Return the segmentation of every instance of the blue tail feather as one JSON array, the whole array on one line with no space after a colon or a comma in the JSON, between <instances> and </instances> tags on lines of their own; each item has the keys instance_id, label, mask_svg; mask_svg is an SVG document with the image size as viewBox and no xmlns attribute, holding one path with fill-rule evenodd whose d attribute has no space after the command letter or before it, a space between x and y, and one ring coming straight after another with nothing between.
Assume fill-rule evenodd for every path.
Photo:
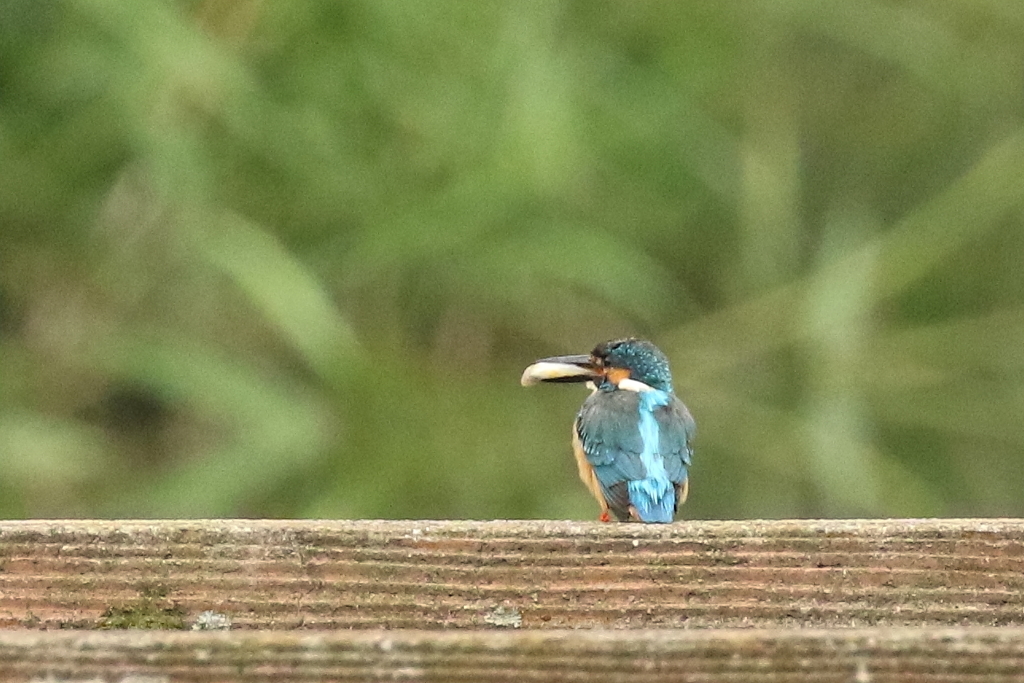
<instances>
[{"instance_id":1,"label":"blue tail feather","mask_svg":"<svg viewBox=\"0 0 1024 683\"><path fill-rule=\"evenodd\" d=\"M630 501L641 521L648 523L669 523L673 521L676 505L676 494L674 486L668 479L654 478L640 480L628 482L628 492Z\"/></svg>"}]
</instances>

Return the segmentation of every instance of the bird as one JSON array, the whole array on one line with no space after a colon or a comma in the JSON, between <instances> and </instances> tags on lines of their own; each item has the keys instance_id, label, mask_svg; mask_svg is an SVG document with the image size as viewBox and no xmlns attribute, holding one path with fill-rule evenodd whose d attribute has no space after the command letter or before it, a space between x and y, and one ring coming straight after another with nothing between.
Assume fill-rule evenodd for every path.
<instances>
[{"instance_id":1,"label":"bird","mask_svg":"<svg viewBox=\"0 0 1024 683\"><path fill-rule=\"evenodd\" d=\"M620 522L669 523L688 495L688 469L691 463L695 422L686 406L674 393L668 358L652 342L634 337L601 342L588 354L550 357L538 360L526 368L520 381L524 387L543 383L587 383L592 393L586 398L573 423L572 444L580 478L601 505L600 521L609 522L613 516Z\"/></svg>"}]
</instances>

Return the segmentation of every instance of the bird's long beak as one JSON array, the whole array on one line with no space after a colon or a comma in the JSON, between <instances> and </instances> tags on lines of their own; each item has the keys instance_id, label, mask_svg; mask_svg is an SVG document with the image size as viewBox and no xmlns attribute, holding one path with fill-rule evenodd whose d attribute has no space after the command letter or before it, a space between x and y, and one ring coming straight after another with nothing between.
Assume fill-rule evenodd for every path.
<instances>
[{"instance_id":1,"label":"bird's long beak","mask_svg":"<svg viewBox=\"0 0 1024 683\"><path fill-rule=\"evenodd\" d=\"M588 382L599 376L589 355L571 355L541 359L527 367L522 375L521 382L522 386L530 386L542 382L565 383Z\"/></svg>"}]
</instances>

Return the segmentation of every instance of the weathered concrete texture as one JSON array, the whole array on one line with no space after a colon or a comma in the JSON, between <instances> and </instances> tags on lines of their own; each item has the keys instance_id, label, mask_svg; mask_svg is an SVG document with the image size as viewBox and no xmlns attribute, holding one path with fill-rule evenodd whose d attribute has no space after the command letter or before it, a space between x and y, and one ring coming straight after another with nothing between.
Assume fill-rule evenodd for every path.
<instances>
[{"instance_id":1,"label":"weathered concrete texture","mask_svg":"<svg viewBox=\"0 0 1024 683\"><path fill-rule=\"evenodd\" d=\"M213 683L226 680L267 683L398 680L460 682L592 681L631 683L738 681L877 683L888 682L1015 681L1024 675L1024 628L894 629L820 629L651 631L423 632L275 632L193 633L171 632L0 632L0 680L11 683L72 681L79 682Z\"/></svg>"},{"instance_id":2,"label":"weathered concrete texture","mask_svg":"<svg viewBox=\"0 0 1024 683\"><path fill-rule=\"evenodd\" d=\"M789 521L687 522L664 526L560 522L294 521L215 520L211 521L41 521L0 523L0 627L60 628L185 627L206 609L229 616L235 628L289 629L410 628L689 628L779 626L1024 625L1024 520Z\"/></svg>"}]
</instances>

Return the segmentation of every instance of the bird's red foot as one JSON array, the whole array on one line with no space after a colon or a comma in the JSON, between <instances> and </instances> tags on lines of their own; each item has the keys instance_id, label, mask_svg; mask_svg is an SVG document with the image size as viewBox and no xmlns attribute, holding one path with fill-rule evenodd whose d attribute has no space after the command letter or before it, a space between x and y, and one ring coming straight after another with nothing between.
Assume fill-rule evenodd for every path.
<instances>
[{"instance_id":1,"label":"bird's red foot","mask_svg":"<svg viewBox=\"0 0 1024 683\"><path fill-rule=\"evenodd\" d=\"M601 513L599 517L599 521L604 522L611 522L611 517L609 512L610 511L606 510Z\"/></svg>"}]
</instances>

